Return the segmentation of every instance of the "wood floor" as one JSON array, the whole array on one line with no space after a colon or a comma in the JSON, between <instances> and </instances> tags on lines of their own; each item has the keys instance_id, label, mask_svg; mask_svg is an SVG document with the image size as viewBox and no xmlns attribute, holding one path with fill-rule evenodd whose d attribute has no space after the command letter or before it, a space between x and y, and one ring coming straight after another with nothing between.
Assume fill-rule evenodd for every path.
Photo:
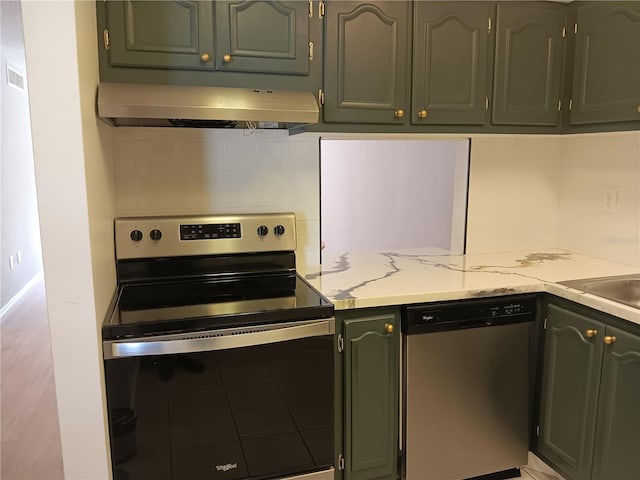
<instances>
[{"instance_id":1,"label":"wood floor","mask_svg":"<svg viewBox=\"0 0 640 480\"><path fill-rule=\"evenodd\" d=\"M41 277L0 320L0 474L2 480L55 480L64 478L59 429L51 355L51 348L46 307L44 282Z\"/></svg>"}]
</instances>

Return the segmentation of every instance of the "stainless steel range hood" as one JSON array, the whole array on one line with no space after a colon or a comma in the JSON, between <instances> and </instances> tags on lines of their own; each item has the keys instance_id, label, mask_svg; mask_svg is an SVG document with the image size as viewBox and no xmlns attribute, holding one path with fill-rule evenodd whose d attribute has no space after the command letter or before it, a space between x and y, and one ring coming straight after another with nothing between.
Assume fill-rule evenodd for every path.
<instances>
[{"instance_id":1,"label":"stainless steel range hood","mask_svg":"<svg viewBox=\"0 0 640 480\"><path fill-rule=\"evenodd\" d=\"M315 97L311 92L299 91L287 91L218 87L171 85L114 83L101 83L98 90L97 108L99 117L116 126L151 126L218 127L293 128L318 122L319 110Z\"/></svg>"}]
</instances>

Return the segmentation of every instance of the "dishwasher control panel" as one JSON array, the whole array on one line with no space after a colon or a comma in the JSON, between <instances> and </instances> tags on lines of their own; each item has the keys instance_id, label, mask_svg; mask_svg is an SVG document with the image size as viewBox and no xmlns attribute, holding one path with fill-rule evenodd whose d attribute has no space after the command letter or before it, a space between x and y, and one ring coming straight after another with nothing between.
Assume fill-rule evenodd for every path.
<instances>
[{"instance_id":1,"label":"dishwasher control panel","mask_svg":"<svg viewBox=\"0 0 640 480\"><path fill-rule=\"evenodd\" d=\"M537 312L536 294L527 294L472 300L464 300L412 305L405 306L402 311L402 324L403 332L408 335L415 334L469 328L486 327L535 320Z\"/></svg>"}]
</instances>

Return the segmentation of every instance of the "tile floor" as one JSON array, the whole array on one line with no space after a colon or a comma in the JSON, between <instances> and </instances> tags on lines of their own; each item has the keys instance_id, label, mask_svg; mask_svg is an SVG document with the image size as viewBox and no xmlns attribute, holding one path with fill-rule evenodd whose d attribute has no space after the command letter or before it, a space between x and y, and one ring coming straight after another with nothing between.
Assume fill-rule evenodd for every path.
<instances>
[{"instance_id":1,"label":"tile floor","mask_svg":"<svg viewBox=\"0 0 640 480\"><path fill-rule=\"evenodd\" d=\"M526 468L521 468L521 476L517 478L525 480L554 480L558 477L551 477L551 476L530 470L529 469L529 473Z\"/></svg>"},{"instance_id":2,"label":"tile floor","mask_svg":"<svg viewBox=\"0 0 640 480\"><path fill-rule=\"evenodd\" d=\"M555 472L534 454L529 452L528 464L521 468L521 479L528 480L564 480L560 475Z\"/></svg>"}]
</instances>

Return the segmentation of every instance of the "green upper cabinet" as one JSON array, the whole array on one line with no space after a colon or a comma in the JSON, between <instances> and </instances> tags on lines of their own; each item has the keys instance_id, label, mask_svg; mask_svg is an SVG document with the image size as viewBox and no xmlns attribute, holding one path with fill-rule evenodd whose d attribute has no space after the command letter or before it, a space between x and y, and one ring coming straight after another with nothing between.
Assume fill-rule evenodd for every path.
<instances>
[{"instance_id":1,"label":"green upper cabinet","mask_svg":"<svg viewBox=\"0 0 640 480\"><path fill-rule=\"evenodd\" d=\"M409 34L410 2L390 1L374 1L366 3L332 1L326 3L326 37L324 121L338 122L404 124L408 117L408 74L410 53Z\"/></svg>"},{"instance_id":2,"label":"green upper cabinet","mask_svg":"<svg viewBox=\"0 0 640 480\"><path fill-rule=\"evenodd\" d=\"M175 70L200 70L299 75L307 75L314 47L310 41L309 23L310 19L310 6L308 2L294 1L260 1L256 0L228 1L143 1L126 0L106 2L106 20L109 39L108 59L111 66L124 67L169 68Z\"/></svg>"},{"instance_id":3,"label":"green upper cabinet","mask_svg":"<svg viewBox=\"0 0 640 480\"><path fill-rule=\"evenodd\" d=\"M397 312L376 311L365 315L355 311L356 318L344 319L344 436L345 480L397 479L399 394L399 328Z\"/></svg>"},{"instance_id":4,"label":"green upper cabinet","mask_svg":"<svg viewBox=\"0 0 640 480\"><path fill-rule=\"evenodd\" d=\"M598 408L592 480L636 480L640 478L640 416L638 412L640 405L640 338L618 329L608 326L605 331L609 339L615 339L615 342L605 346Z\"/></svg>"},{"instance_id":5,"label":"green upper cabinet","mask_svg":"<svg viewBox=\"0 0 640 480\"><path fill-rule=\"evenodd\" d=\"M562 4L540 3L508 4L498 4L497 8L495 64L492 117L492 124L554 126L559 124L562 89L563 68L566 32L566 9Z\"/></svg>"},{"instance_id":6,"label":"green upper cabinet","mask_svg":"<svg viewBox=\"0 0 640 480\"><path fill-rule=\"evenodd\" d=\"M106 11L109 36L109 63L114 66L196 69L212 69L214 64L213 59L214 42L213 37L213 15L211 2L187 1L141 1L125 0L106 2Z\"/></svg>"},{"instance_id":7,"label":"green upper cabinet","mask_svg":"<svg viewBox=\"0 0 640 480\"><path fill-rule=\"evenodd\" d=\"M480 125L486 123L490 78L490 53L493 47L493 37L489 28L494 7L488 3L442 2L419 1L414 3L412 108L410 121L415 124L457 124Z\"/></svg>"},{"instance_id":8,"label":"green upper cabinet","mask_svg":"<svg viewBox=\"0 0 640 480\"><path fill-rule=\"evenodd\" d=\"M300 1L219 1L215 1L215 28L216 46L215 61L217 70L295 74L307 75L309 69L309 63L313 48L309 43L309 3Z\"/></svg>"},{"instance_id":9,"label":"green upper cabinet","mask_svg":"<svg viewBox=\"0 0 640 480\"><path fill-rule=\"evenodd\" d=\"M640 46L640 2L602 2L581 4L577 8L577 22L574 28L576 39L572 93L572 108L570 116L570 124L582 124L629 121L640 121Z\"/></svg>"}]
</instances>

